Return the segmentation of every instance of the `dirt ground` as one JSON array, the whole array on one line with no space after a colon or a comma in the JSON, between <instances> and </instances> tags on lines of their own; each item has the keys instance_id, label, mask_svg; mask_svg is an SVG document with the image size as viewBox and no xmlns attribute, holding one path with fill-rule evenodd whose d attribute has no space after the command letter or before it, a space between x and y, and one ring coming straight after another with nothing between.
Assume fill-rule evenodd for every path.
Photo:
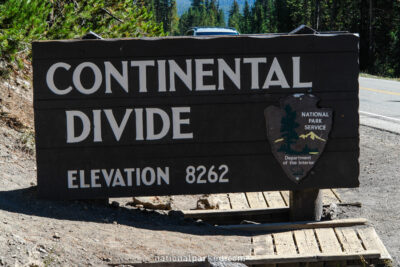
<instances>
[{"instance_id":1,"label":"dirt ground","mask_svg":"<svg viewBox=\"0 0 400 267\"><path fill-rule=\"evenodd\" d=\"M32 93L30 83L25 80L13 77L0 82L0 266L101 266L116 263L126 263L153 260L158 256L177 256L181 255L208 256L233 256L248 255L250 235L244 233L221 230L206 224L183 220L178 214L161 211L155 211L123 205L119 208L91 202L77 201L70 202L37 200L36 195L36 169L33 145ZM400 184L397 180L400 172L400 139L398 135L362 126L360 130L361 139L360 174L361 187L357 189L343 189L339 191L344 202L362 202L362 207L343 208L340 217L366 217L375 228L394 259L394 265L399 267L400 255ZM178 197L175 202L185 202L184 197ZM185 200L192 203L194 199Z\"/></svg>"},{"instance_id":2,"label":"dirt ground","mask_svg":"<svg viewBox=\"0 0 400 267\"><path fill-rule=\"evenodd\" d=\"M339 190L340 195L344 201L349 202L358 201L362 203L362 208L349 208L345 209L341 217L360 217L367 218L372 226L374 227L394 260L394 266L400 266L400 135L374 129L369 127L361 126L360 129L360 187L355 189L343 189Z\"/></svg>"}]
</instances>

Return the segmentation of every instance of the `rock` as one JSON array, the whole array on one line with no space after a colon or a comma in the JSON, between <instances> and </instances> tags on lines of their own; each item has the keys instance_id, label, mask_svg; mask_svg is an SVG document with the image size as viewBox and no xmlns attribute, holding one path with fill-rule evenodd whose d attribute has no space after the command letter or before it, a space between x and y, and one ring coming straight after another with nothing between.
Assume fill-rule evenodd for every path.
<instances>
[{"instance_id":1,"label":"rock","mask_svg":"<svg viewBox=\"0 0 400 267\"><path fill-rule=\"evenodd\" d=\"M328 206L323 208L323 213L322 218L326 220L332 220L337 218L338 212L338 208L336 204L334 203L332 203Z\"/></svg>"},{"instance_id":2,"label":"rock","mask_svg":"<svg viewBox=\"0 0 400 267\"><path fill-rule=\"evenodd\" d=\"M46 254L47 252L44 248L40 247L38 249L39 252L44 253Z\"/></svg>"},{"instance_id":3,"label":"rock","mask_svg":"<svg viewBox=\"0 0 400 267\"><path fill-rule=\"evenodd\" d=\"M213 198L207 197L206 198L202 198L197 201L196 209L201 209L199 210L208 209L217 209L219 208L218 204Z\"/></svg>"},{"instance_id":4,"label":"rock","mask_svg":"<svg viewBox=\"0 0 400 267\"><path fill-rule=\"evenodd\" d=\"M136 206L140 205L147 209L154 209L167 210L171 210L171 206L172 200L170 196L154 196L150 197L133 197L133 205Z\"/></svg>"},{"instance_id":5,"label":"rock","mask_svg":"<svg viewBox=\"0 0 400 267\"><path fill-rule=\"evenodd\" d=\"M112 201L110 205L112 208L117 208L115 209L119 208L120 205L119 202L115 201Z\"/></svg>"},{"instance_id":6,"label":"rock","mask_svg":"<svg viewBox=\"0 0 400 267\"><path fill-rule=\"evenodd\" d=\"M60 239L61 238L59 234L60 233L55 232L53 235L53 238L56 239Z\"/></svg>"}]
</instances>

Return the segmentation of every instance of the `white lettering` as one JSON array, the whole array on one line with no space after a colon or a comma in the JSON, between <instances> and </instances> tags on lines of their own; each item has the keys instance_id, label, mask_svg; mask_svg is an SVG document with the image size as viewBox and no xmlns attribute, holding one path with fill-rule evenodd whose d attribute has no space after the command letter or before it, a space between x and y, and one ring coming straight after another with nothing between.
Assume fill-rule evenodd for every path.
<instances>
[{"instance_id":1,"label":"white lettering","mask_svg":"<svg viewBox=\"0 0 400 267\"><path fill-rule=\"evenodd\" d=\"M154 169L149 167L147 167L143 169L141 177L142 179L143 184L149 186L154 184L156 179ZM148 172L150 175L149 180L148 177Z\"/></svg>"},{"instance_id":2,"label":"white lettering","mask_svg":"<svg viewBox=\"0 0 400 267\"><path fill-rule=\"evenodd\" d=\"M293 65L293 88L312 88L312 82L300 82L300 57L292 57Z\"/></svg>"},{"instance_id":3,"label":"white lettering","mask_svg":"<svg viewBox=\"0 0 400 267\"><path fill-rule=\"evenodd\" d=\"M76 67L73 73L73 83L77 90L81 93L87 95L95 93L100 87L102 82L102 75L100 70L98 66L93 63L89 62L83 62ZM84 88L81 82L81 74L84 68L88 68L91 69L94 75L94 82L92 87L90 88Z\"/></svg>"},{"instance_id":4,"label":"white lettering","mask_svg":"<svg viewBox=\"0 0 400 267\"><path fill-rule=\"evenodd\" d=\"M224 90L224 73L228 76L230 80L234 83L237 88L240 89L240 58L235 58L235 71L233 71L227 63L222 59L218 59L218 75L219 81L218 85L218 90Z\"/></svg>"},{"instance_id":5,"label":"white lettering","mask_svg":"<svg viewBox=\"0 0 400 267\"><path fill-rule=\"evenodd\" d=\"M169 167L166 167L164 172L161 168L157 167L157 184L160 185L161 185L161 180L163 180L165 184L169 184Z\"/></svg>"},{"instance_id":6,"label":"white lettering","mask_svg":"<svg viewBox=\"0 0 400 267\"><path fill-rule=\"evenodd\" d=\"M68 188L78 188L78 185L74 184L75 180L76 182L77 176L76 178L77 172L77 170L69 170L67 171L68 183Z\"/></svg>"},{"instance_id":7,"label":"white lettering","mask_svg":"<svg viewBox=\"0 0 400 267\"><path fill-rule=\"evenodd\" d=\"M212 76L213 74L212 70L205 71L204 69L204 65L207 64L214 64L214 59L197 59L195 60L196 72L196 90L199 91L208 91L217 89L215 85L205 85L204 82L204 77L208 76Z\"/></svg>"},{"instance_id":8,"label":"white lettering","mask_svg":"<svg viewBox=\"0 0 400 267\"><path fill-rule=\"evenodd\" d=\"M115 118L111 109L105 109L104 112L105 113L113 132L115 137L118 142L126 126L128 120L132 112L132 109L126 109L125 114L119 126L115 119Z\"/></svg>"},{"instance_id":9,"label":"white lettering","mask_svg":"<svg viewBox=\"0 0 400 267\"><path fill-rule=\"evenodd\" d=\"M266 63L268 59L264 58L244 58L243 61L243 63L250 63L251 65L251 89L260 89L259 84L259 64L262 63Z\"/></svg>"},{"instance_id":10,"label":"white lettering","mask_svg":"<svg viewBox=\"0 0 400 267\"><path fill-rule=\"evenodd\" d=\"M67 87L67 88L62 90L57 88L55 85L54 80L54 75L55 71L59 68L63 68L68 71L69 70L71 66L69 64L61 62L60 62L52 65L47 72L46 79L47 84L50 90L54 93L58 95L65 95L72 91L72 86Z\"/></svg>"},{"instance_id":11,"label":"white lettering","mask_svg":"<svg viewBox=\"0 0 400 267\"><path fill-rule=\"evenodd\" d=\"M157 140L163 138L168 132L170 128L170 121L167 113L164 111L160 109L156 108L148 108L146 109L146 113L147 133L146 140ZM162 121L162 127L160 132L156 134L155 132L154 121L155 120L154 116L155 114L159 115Z\"/></svg>"},{"instance_id":12,"label":"white lettering","mask_svg":"<svg viewBox=\"0 0 400 267\"><path fill-rule=\"evenodd\" d=\"M186 61L186 74L175 61L176 60L168 60L170 73L170 91L172 92L176 91L175 84L175 74L179 77L189 90L192 90L192 62L189 58Z\"/></svg>"},{"instance_id":13,"label":"white lettering","mask_svg":"<svg viewBox=\"0 0 400 267\"><path fill-rule=\"evenodd\" d=\"M190 107L173 107L172 110L173 131L173 139L189 139L193 138L193 133L182 133L181 130L181 125L185 125L184 124L188 125L191 123L190 122L189 118L185 119L181 119L181 113L190 113Z\"/></svg>"},{"instance_id":14,"label":"white lettering","mask_svg":"<svg viewBox=\"0 0 400 267\"><path fill-rule=\"evenodd\" d=\"M86 139L88 136L90 132L90 121L88 117L83 112L79 111L71 110L73 111L66 111L67 131L67 143L75 143L80 142ZM80 119L82 123L82 131L80 135L78 136L75 135L75 117Z\"/></svg>"},{"instance_id":15,"label":"white lettering","mask_svg":"<svg viewBox=\"0 0 400 267\"><path fill-rule=\"evenodd\" d=\"M267 89L271 86L279 86L283 88L290 88L289 84L288 84L281 67L276 57L273 60L271 67L268 73L267 77L263 86L263 89ZM275 73L277 77L277 80L272 80L272 79Z\"/></svg>"},{"instance_id":16,"label":"white lettering","mask_svg":"<svg viewBox=\"0 0 400 267\"><path fill-rule=\"evenodd\" d=\"M131 67L138 67L139 69L139 92L144 93L142 92L147 92L147 67L150 66L154 66L155 62L154 60L150 60L146 61L131 61Z\"/></svg>"},{"instance_id":17,"label":"white lettering","mask_svg":"<svg viewBox=\"0 0 400 267\"><path fill-rule=\"evenodd\" d=\"M93 169L95 170L91 170L91 187L93 188L97 188L101 187L101 184L97 183L100 177L99 175L100 171L99 169Z\"/></svg>"}]
</instances>

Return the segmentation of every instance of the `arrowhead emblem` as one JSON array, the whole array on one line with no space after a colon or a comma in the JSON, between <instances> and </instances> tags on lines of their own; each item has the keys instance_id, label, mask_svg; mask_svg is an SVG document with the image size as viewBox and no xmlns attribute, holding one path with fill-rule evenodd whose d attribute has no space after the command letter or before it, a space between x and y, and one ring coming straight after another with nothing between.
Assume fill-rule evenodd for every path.
<instances>
[{"instance_id":1,"label":"arrowhead emblem","mask_svg":"<svg viewBox=\"0 0 400 267\"><path fill-rule=\"evenodd\" d=\"M273 154L289 178L298 184L309 172L314 166L321 155L327 143L332 124L332 110L327 108L318 108L316 103L320 100L310 94L300 94L296 95L291 95L281 100L281 108L271 106L265 109L264 113L266 121L267 135Z\"/></svg>"}]
</instances>

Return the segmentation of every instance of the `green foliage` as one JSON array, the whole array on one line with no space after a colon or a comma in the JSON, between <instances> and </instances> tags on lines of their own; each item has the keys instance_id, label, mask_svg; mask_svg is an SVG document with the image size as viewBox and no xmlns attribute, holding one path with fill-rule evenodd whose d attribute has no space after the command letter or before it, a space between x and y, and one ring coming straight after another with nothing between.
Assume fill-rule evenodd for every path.
<instances>
[{"instance_id":1,"label":"green foliage","mask_svg":"<svg viewBox=\"0 0 400 267\"><path fill-rule=\"evenodd\" d=\"M251 12L250 7L247 1L247 0L245 2L245 3L243 11L243 15L241 19L239 29L238 29L240 33L251 33L252 26L251 17Z\"/></svg>"},{"instance_id":2,"label":"green foliage","mask_svg":"<svg viewBox=\"0 0 400 267\"><path fill-rule=\"evenodd\" d=\"M224 14L222 10L218 6L216 0L193 0L192 5L180 18L179 23L178 30L179 34L184 35L190 27L199 26L211 26L224 27L225 25Z\"/></svg>"},{"instance_id":3,"label":"green foliage","mask_svg":"<svg viewBox=\"0 0 400 267\"><path fill-rule=\"evenodd\" d=\"M234 27L236 29L240 29L241 27L242 16L240 13L239 7L238 3L234 0L230 11L229 12L228 26L230 27Z\"/></svg>"},{"instance_id":4,"label":"green foliage","mask_svg":"<svg viewBox=\"0 0 400 267\"><path fill-rule=\"evenodd\" d=\"M55 0L51 1L33 0L8 0L0 3L0 60L4 62L13 62L18 63L17 59L21 53L27 52L30 48L30 44L33 40L78 38L90 31L95 32L106 38L125 37L156 36L164 35L162 25L156 22L152 13L148 11L146 7L131 0Z\"/></svg>"},{"instance_id":5,"label":"green foliage","mask_svg":"<svg viewBox=\"0 0 400 267\"><path fill-rule=\"evenodd\" d=\"M30 44L30 40L35 39L42 39L48 27L46 21L51 9L50 5L45 1L27 1L9 0L0 5L0 57L5 59L14 61L17 52L27 50Z\"/></svg>"},{"instance_id":6,"label":"green foliage","mask_svg":"<svg viewBox=\"0 0 400 267\"><path fill-rule=\"evenodd\" d=\"M239 29L241 33L257 33L280 32L288 32L303 24L307 25L319 31L346 31L360 34L360 69L368 73L392 77L400 77L400 0L365 0L361 1L347 0L256 0L252 8L245 5L239 25Z\"/></svg>"},{"instance_id":7,"label":"green foliage","mask_svg":"<svg viewBox=\"0 0 400 267\"><path fill-rule=\"evenodd\" d=\"M154 14L155 18L158 23L162 23L163 25L164 32L168 33L173 35L177 33L178 29L178 25L179 19L177 13L177 7L176 0L149 0L146 5Z\"/></svg>"}]
</instances>

